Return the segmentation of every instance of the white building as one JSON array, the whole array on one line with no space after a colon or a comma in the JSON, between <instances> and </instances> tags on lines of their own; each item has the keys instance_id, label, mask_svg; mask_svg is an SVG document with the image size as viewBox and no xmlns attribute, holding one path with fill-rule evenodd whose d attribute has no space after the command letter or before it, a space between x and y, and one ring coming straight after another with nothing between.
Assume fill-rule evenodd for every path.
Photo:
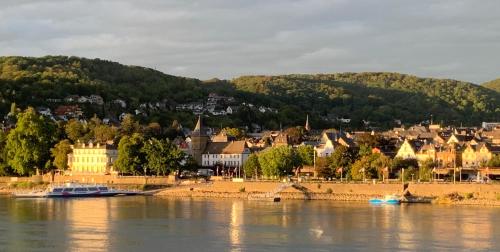
<instances>
[{"instance_id":1,"label":"white building","mask_svg":"<svg viewBox=\"0 0 500 252\"><path fill-rule=\"evenodd\" d=\"M104 144L79 144L70 147L74 150L71 154L68 154L68 166L72 174L109 174L113 172L113 162L117 159L118 155L116 147L112 145Z\"/></svg>"},{"instance_id":2,"label":"white building","mask_svg":"<svg viewBox=\"0 0 500 252\"><path fill-rule=\"evenodd\" d=\"M353 141L342 133L337 131L325 131L322 135L320 142L320 144L314 148L318 157L325 157L329 156L335 151L336 147L342 145L347 147L350 148L355 146Z\"/></svg>"},{"instance_id":3,"label":"white building","mask_svg":"<svg viewBox=\"0 0 500 252\"><path fill-rule=\"evenodd\" d=\"M251 153L245 141L233 141L229 142L209 142L202 156L202 165L206 167L212 167L216 166L227 167L242 167L248 158Z\"/></svg>"}]
</instances>

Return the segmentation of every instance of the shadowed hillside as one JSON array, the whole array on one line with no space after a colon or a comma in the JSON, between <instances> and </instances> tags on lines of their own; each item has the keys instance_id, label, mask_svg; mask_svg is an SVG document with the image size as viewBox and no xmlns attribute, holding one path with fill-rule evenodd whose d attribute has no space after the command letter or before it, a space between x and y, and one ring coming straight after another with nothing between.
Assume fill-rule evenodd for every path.
<instances>
[{"instance_id":1,"label":"shadowed hillside","mask_svg":"<svg viewBox=\"0 0 500 252\"><path fill-rule=\"evenodd\" d=\"M114 62L103 60L61 56L47 56L38 58L28 57L0 57L0 112L2 116L9 111L11 103L15 102L19 107L34 106L46 106L53 109L60 105L48 102L52 99L63 99L70 95L101 95L105 102L102 106L82 104L86 117L96 114L101 117L117 118L120 113L127 112L132 113L144 103L162 103L161 109L152 110L138 116L141 121L146 122L156 121L166 126L176 119L189 128L194 121L194 115L188 111L177 111L175 106L192 102L205 103L209 93L216 93L223 96L234 97L233 105L237 106L243 103L251 103L254 107L240 106L237 112L227 116L211 116L206 118L206 124L214 126L249 126L253 123L268 129L298 125L303 125L307 113L312 124L315 128L332 127L354 128L377 127L395 127L394 119L398 119L405 123L416 123L431 119L431 114L434 121L454 124L477 125L482 121L500 120L500 94L470 83L452 80L423 78L395 73L349 73L306 75L262 76L243 76L229 81L216 79L205 81L168 75L152 69L135 66L127 66ZM117 99L124 100L127 104L126 108L119 107L110 102ZM270 108L272 112L259 112L260 107ZM342 123L340 119L351 119L349 123ZM222 105L219 109L226 109Z\"/></svg>"}]
</instances>

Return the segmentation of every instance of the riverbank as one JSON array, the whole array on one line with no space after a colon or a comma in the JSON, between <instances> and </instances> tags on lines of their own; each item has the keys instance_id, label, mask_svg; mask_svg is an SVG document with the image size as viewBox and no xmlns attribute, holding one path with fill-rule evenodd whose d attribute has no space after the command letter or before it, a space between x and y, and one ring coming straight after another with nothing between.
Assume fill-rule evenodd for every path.
<instances>
[{"instance_id":1,"label":"riverbank","mask_svg":"<svg viewBox=\"0 0 500 252\"><path fill-rule=\"evenodd\" d=\"M120 189L149 191L156 196L162 197L225 198L251 199L261 200L266 193L275 191L284 183L276 182L249 182L212 181L208 183L202 183L184 184L175 186L169 185L117 184L110 184L110 186ZM365 202L374 197L382 197L389 194L401 194L403 190L403 184L361 184L321 183L302 183L297 187L288 187L274 195L284 200L320 200L343 201L354 201ZM407 190L414 196L427 199L425 201L437 204L468 205L500 206L500 185L493 184L415 184L410 183ZM0 195L8 195L18 191L43 190L49 183L35 183L20 182L16 183L0 183Z\"/></svg>"},{"instance_id":2,"label":"riverbank","mask_svg":"<svg viewBox=\"0 0 500 252\"><path fill-rule=\"evenodd\" d=\"M403 184L351 184L329 183L300 183L300 188L289 187L275 195L285 200L290 199L324 200L341 201L366 201L371 198L376 197L382 197L388 194L401 194L403 191ZM428 201L437 204L470 205L481 205L500 206L500 185L480 184L410 184L408 186L408 191L414 196L428 199ZM275 182L242 182L215 181L205 184L194 184L189 186L173 187L159 192L155 195L161 197L186 197L219 198L258 199L264 194L275 191L283 183Z\"/></svg>"},{"instance_id":3,"label":"riverbank","mask_svg":"<svg viewBox=\"0 0 500 252\"><path fill-rule=\"evenodd\" d=\"M10 195L16 192L23 192L27 193L35 190L40 191L46 190L50 183L44 182L39 183L27 182L16 182L12 183L0 183L0 195ZM155 192L173 186L168 184L163 185L149 184L109 184L110 187L117 189L124 190L141 191L150 195Z\"/></svg>"}]
</instances>

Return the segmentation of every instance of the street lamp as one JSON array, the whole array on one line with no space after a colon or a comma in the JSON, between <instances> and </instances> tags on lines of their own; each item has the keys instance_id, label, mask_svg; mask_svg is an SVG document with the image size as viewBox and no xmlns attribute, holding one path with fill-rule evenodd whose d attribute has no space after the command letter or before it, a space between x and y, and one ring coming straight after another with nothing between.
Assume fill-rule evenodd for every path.
<instances>
[{"instance_id":1,"label":"street lamp","mask_svg":"<svg viewBox=\"0 0 500 252\"><path fill-rule=\"evenodd\" d=\"M404 185L404 168L402 168L401 171L401 176L402 182Z\"/></svg>"}]
</instances>

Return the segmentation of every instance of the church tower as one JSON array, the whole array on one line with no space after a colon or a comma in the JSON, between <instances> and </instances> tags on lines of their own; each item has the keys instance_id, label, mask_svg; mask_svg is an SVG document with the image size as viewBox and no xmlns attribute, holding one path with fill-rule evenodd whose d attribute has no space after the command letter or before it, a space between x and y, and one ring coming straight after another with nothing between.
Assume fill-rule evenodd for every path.
<instances>
[{"instance_id":1,"label":"church tower","mask_svg":"<svg viewBox=\"0 0 500 252\"><path fill-rule=\"evenodd\" d=\"M201 120L201 116L199 116L198 119L197 123L194 129L191 134L191 148L193 157L196 161L198 165L202 166L202 155L208 143L209 137L206 133L206 130L203 128Z\"/></svg>"},{"instance_id":2,"label":"church tower","mask_svg":"<svg viewBox=\"0 0 500 252\"><path fill-rule=\"evenodd\" d=\"M307 132L309 132L311 129L309 122L308 116L307 114L306 120L305 127L304 127Z\"/></svg>"}]
</instances>

